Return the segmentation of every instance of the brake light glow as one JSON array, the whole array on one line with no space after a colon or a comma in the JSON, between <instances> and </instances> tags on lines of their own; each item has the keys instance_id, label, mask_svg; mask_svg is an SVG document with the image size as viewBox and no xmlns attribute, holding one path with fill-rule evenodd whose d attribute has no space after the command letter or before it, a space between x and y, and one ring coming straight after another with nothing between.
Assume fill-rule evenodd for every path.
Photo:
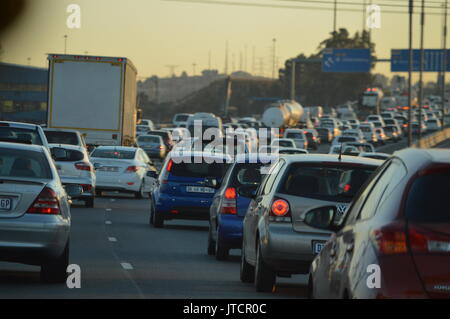
<instances>
[{"instance_id":1,"label":"brake light glow","mask_svg":"<svg viewBox=\"0 0 450 319\"><path fill-rule=\"evenodd\" d=\"M170 172L172 168L173 165L173 161L171 159L168 163L167 168L167 172Z\"/></svg>"},{"instance_id":2,"label":"brake light glow","mask_svg":"<svg viewBox=\"0 0 450 319\"><path fill-rule=\"evenodd\" d=\"M388 255L403 254L407 252L407 243L405 229L405 224L391 224L379 229L372 231L371 237L380 254L384 255Z\"/></svg>"},{"instance_id":3,"label":"brake light glow","mask_svg":"<svg viewBox=\"0 0 450 319\"><path fill-rule=\"evenodd\" d=\"M291 222L291 216L289 204L286 200L280 199L276 199L272 204L270 212L269 221L282 222Z\"/></svg>"},{"instance_id":4,"label":"brake light glow","mask_svg":"<svg viewBox=\"0 0 450 319\"><path fill-rule=\"evenodd\" d=\"M51 188L45 187L36 199L26 213L35 214L39 214L56 215L60 214L60 207L58 199L56 194Z\"/></svg>"},{"instance_id":5,"label":"brake light glow","mask_svg":"<svg viewBox=\"0 0 450 319\"><path fill-rule=\"evenodd\" d=\"M77 170L90 171L92 170L92 168L90 164L85 162L77 162L79 163L75 163L74 165Z\"/></svg>"},{"instance_id":6,"label":"brake light glow","mask_svg":"<svg viewBox=\"0 0 450 319\"><path fill-rule=\"evenodd\" d=\"M234 187L230 187L226 189L220 212L222 213L220 214L229 214L236 215L237 213L237 206L236 202L237 194L236 190Z\"/></svg>"},{"instance_id":7,"label":"brake light glow","mask_svg":"<svg viewBox=\"0 0 450 319\"><path fill-rule=\"evenodd\" d=\"M134 173L138 171L139 167L137 166L129 166L128 168L127 166L126 173Z\"/></svg>"}]
</instances>

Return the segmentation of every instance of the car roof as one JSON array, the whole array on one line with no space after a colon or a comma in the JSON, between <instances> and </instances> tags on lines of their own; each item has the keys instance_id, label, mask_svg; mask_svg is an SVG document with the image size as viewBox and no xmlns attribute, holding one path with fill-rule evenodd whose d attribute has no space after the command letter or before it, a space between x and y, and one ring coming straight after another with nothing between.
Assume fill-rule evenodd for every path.
<instances>
[{"instance_id":1,"label":"car roof","mask_svg":"<svg viewBox=\"0 0 450 319\"><path fill-rule=\"evenodd\" d=\"M0 124L4 124L7 123L10 127L23 128L32 129L36 129L37 127L41 127L39 125L28 123L17 122L7 121L0 121Z\"/></svg>"},{"instance_id":2,"label":"car roof","mask_svg":"<svg viewBox=\"0 0 450 319\"><path fill-rule=\"evenodd\" d=\"M231 158L228 154L220 153L201 152L199 151L184 151L182 150L178 153L177 151L173 151L169 153L170 158L175 158L179 159L197 157L201 157L210 159L214 159L231 160Z\"/></svg>"},{"instance_id":3,"label":"car roof","mask_svg":"<svg viewBox=\"0 0 450 319\"><path fill-rule=\"evenodd\" d=\"M19 150L29 150L33 151L42 152L45 148L44 146L32 144L13 143L7 142L0 142L0 148L11 148Z\"/></svg>"},{"instance_id":4,"label":"car roof","mask_svg":"<svg viewBox=\"0 0 450 319\"><path fill-rule=\"evenodd\" d=\"M235 161L237 163L252 163L256 162L261 163L267 163L278 158L280 156L277 154L270 155L268 154L255 153L251 153L249 154L240 154L236 156Z\"/></svg>"},{"instance_id":5,"label":"car roof","mask_svg":"<svg viewBox=\"0 0 450 319\"><path fill-rule=\"evenodd\" d=\"M162 137L160 135L148 134L145 134L138 136L137 140L138 139L144 137L155 137L161 140L162 140Z\"/></svg>"},{"instance_id":6,"label":"car roof","mask_svg":"<svg viewBox=\"0 0 450 319\"><path fill-rule=\"evenodd\" d=\"M342 155L340 160L338 154L304 154L284 156L283 154L279 155L288 163L302 162L306 162L310 163L319 162L335 163L337 164L341 163L352 164L371 165L378 166L382 164L382 161L368 158L359 158L354 156L350 156Z\"/></svg>"},{"instance_id":7,"label":"car roof","mask_svg":"<svg viewBox=\"0 0 450 319\"><path fill-rule=\"evenodd\" d=\"M450 164L450 150L446 149L438 149L440 148L432 149L425 149L411 148L407 148L394 153L394 156L401 158L403 162L409 166L408 164L413 165L413 163L420 162L424 164L429 163L443 163Z\"/></svg>"}]
</instances>

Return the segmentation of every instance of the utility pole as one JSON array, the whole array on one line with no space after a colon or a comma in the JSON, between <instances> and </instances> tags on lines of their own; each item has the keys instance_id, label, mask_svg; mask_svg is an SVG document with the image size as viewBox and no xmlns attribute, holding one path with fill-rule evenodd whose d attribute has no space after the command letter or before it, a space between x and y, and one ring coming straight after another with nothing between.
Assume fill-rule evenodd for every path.
<instances>
[{"instance_id":1,"label":"utility pole","mask_svg":"<svg viewBox=\"0 0 450 319\"><path fill-rule=\"evenodd\" d=\"M276 40L274 37L272 40L273 44L272 51L272 78L275 78L276 59Z\"/></svg>"},{"instance_id":2,"label":"utility pole","mask_svg":"<svg viewBox=\"0 0 450 319\"><path fill-rule=\"evenodd\" d=\"M175 69L179 66L177 65L166 65L167 68L169 68L169 73L170 71L169 77L174 77L175 75Z\"/></svg>"},{"instance_id":3,"label":"utility pole","mask_svg":"<svg viewBox=\"0 0 450 319\"><path fill-rule=\"evenodd\" d=\"M193 76L197 75L196 74L196 65L198 64L194 63L192 64L193 68Z\"/></svg>"},{"instance_id":4,"label":"utility pole","mask_svg":"<svg viewBox=\"0 0 450 319\"><path fill-rule=\"evenodd\" d=\"M421 0L421 16L420 43L420 62L419 85L419 119L418 138L419 142L421 137L422 131L422 121L423 99L423 73L425 60L424 53L424 25L425 13L424 0ZM419 145L420 147L420 142Z\"/></svg>"},{"instance_id":5,"label":"utility pole","mask_svg":"<svg viewBox=\"0 0 450 319\"><path fill-rule=\"evenodd\" d=\"M224 71L225 75L228 75L228 54L229 56L228 47L228 41L226 41L225 54L225 66Z\"/></svg>"},{"instance_id":6,"label":"utility pole","mask_svg":"<svg viewBox=\"0 0 450 319\"><path fill-rule=\"evenodd\" d=\"M409 58L408 81L408 107L409 105L408 114L408 146L411 147L412 145L412 128L411 124L412 120L412 77L413 59L412 42L413 33L412 35L413 15L413 0L409 0Z\"/></svg>"},{"instance_id":7,"label":"utility pole","mask_svg":"<svg viewBox=\"0 0 450 319\"><path fill-rule=\"evenodd\" d=\"M366 0L363 0L363 18L362 31L365 31L366 27Z\"/></svg>"},{"instance_id":8,"label":"utility pole","mask_svg":"<svg viewBox=\"0 0 450 319\"><path fill-rule=\"evenodd\" d=\"M291 68L291 75L290 94L290 99L293 101L295 101L296 97L295 89L296 83L296 62L295 58L290 60Z\"/></svg>"},{"instance_id":9,"label":"utility pole","mask_svg":"<svg viewBox=\"0 0 450 319\"><path fill-rule=\"evenodd\" d=\"M446 79L447 57L446 41L447 35L447 8L448 0L445 0L444 9L444 17L443 38L443 52L442 57L443 55L442 68L442 85L441 92L442 114L442 120L441 118L442 127L444 130L445 120L445 85Z\"/></svg>"},{"instance_id":10,"label":"utility pole","mask_svg":"<svg viewBox=\"0 0 450 319\"><path fill-rule=\"evenodd\" d=\"M252 49L252 67L251 71L252 75L255 75L255 70L256 64L255 66L256 61L255 58L256 60L255 53L256 53L255 50L255 46L253 46Z\"/></svg>"},{"instance_id":11,"label":"utility pole","mask_svg":"<svg viewBox=\"0 0 450 319\"><path fill-rule=\"evenodd\" d=\"M28 66L30 66L31 57L29 57L28 56L27 61Z\"/></svg>"},{"instance_id":12,"label":"utility pole","mask_svg":"<svg viewBox=\"0 0 450 319\"><path fill-rule=\"evenodd\" d=\"M67 41L68 35L64 35L64 54L67 54Z\"/></svg>"},{"instance_id":13,"label":"utility pole","mask_svg":"<svg viewBox=\"0 0 450 319\"><path fill-rule=\"evenodd\" d=\"M208 70L211 70L211 50L209 50L208 55Z\"/></svg>"},{"instance_id":14,"label":"utility pole","mask_svg":"<svg viewBox=\"0 0 450 319\"><path fill-rule=\"evenodd\" d=\"M333 26L333 30L335 34L337 30L337 0L334 0L334 11Z\"/></svg>"}]
</instances>

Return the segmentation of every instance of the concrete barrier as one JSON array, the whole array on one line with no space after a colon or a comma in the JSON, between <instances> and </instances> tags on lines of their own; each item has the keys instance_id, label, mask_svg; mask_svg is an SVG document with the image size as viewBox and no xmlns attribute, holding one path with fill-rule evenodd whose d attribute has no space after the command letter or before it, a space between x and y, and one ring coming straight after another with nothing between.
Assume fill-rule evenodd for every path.
<instances>
[{"instance_id":1,"label":"concrete barrier","mask_svg":"<svg viewBox=\"0 0 450 319\"><path fill-rule=\"evenodd\" d=\"M440 143L448 139L450 139L450 128L445 128L444 130L440 131L437 132L425 137L421 138L418 142L414 143L413 147L424 148L432 148L439 144Z\"/></svg>"}]
</instances>

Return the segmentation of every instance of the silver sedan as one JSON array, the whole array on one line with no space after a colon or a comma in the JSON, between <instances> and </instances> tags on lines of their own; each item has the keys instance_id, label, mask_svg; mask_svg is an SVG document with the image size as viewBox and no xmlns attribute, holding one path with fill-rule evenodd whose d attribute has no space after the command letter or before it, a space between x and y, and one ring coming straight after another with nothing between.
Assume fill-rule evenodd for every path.
<instances>
[{"instance_id":1,"label":"silver sedan","mask_svg":"<svg viewBox=\"0 0 450 319\"><path fill-rule=\"evenodd\" d=\"M62 185L50 154L45 147L36 145L28 145L0 142L0 261L15 262L41 266L41 280L48 282L64 282L66 278L66 272L69 261L69 237L71 224L69 198ZM80 188L73 188L66 190L71 195L76 195Z\"/></svg>"}]
</instances>

